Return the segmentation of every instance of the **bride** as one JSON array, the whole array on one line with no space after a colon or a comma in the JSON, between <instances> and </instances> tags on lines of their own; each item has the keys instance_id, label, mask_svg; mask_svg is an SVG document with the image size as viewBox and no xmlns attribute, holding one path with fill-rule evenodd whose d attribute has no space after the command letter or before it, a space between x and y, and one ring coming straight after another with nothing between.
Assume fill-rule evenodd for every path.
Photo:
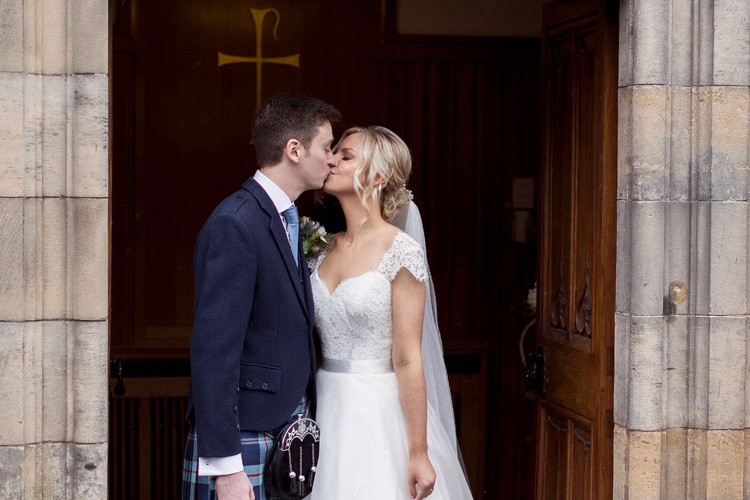
<instances>
[{"instance_id":1,"label":"bride","mask_svg":"<svg viewBox=\"0 0 750 500\"><path fill-rule=\"evenodd\" d=\"M434 307L433 290L425 254L421 218L404 185L411 171L411 158L407 146L394 132L380 126L347 129L336 147L335 162L323 190L338 199L345 215L347 231L335 235L327 250L311 262L316 324L322 340L323 362L317 376L317 419L321 428L321 451L311 499L315 500L366 499L472 499L457 449L451 401Z\"/></svg>"}]
</instances>

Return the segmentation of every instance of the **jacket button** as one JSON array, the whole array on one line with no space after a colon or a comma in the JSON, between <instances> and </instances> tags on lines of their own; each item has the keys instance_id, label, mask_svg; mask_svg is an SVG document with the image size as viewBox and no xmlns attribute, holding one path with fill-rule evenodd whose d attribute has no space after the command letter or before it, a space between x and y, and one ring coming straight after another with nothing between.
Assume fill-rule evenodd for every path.
<instances>
[{"instance_id":1,"label":"jacket button","mask_svg":"<svg viewBox=\"0 0 750 500\"><path fill-rule=\"evenodd\" d=\"M237 431L240 431L240 427L238 424L236 427Z\"/></svg>"},{"instance_id":2,"label":"jacket button","mask_svg":"<svg viewBox=\"0 0 750 500\"><path fill-rule=\"evenodd\" d=\"M250 389L254 386L253 385L252 381L248 381L245 383L245 387L249 389Z\"/></svg>"},{"instance_id":3,"label":"jacket button","mask_svg":"<svg viewBox=\"0 0 750 500\"><path fill-rule=\"evenodd\" d=\"M266 390L268 389L268 385L267 383L263 383L261 386L262 390Z\"/></svg>"},{"instance_id":4,"label":"jacket button","mask_svg":"<svg viewBox=\"0 0 750 500\"><path fill-rule=\"evenodd\" d=\"M233 409L234 413L237 413L238 411L238 407L236 406L235 405Z\"/></svg>"}]
</instances>

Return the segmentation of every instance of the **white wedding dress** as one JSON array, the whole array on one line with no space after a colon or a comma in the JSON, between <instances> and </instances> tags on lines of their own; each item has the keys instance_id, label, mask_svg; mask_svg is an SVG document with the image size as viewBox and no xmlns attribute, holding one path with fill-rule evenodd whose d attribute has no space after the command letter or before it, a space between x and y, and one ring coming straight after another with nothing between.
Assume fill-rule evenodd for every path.
<instances>
[{"instance_id":1,"label":"white wedding dress","mask_svg":"<svg viewBox=\"0 0 750 500\"><path fill-rule=\"evenodd\" d=\"M321 443L320 456L311 496L312 500L406 500L410 498L408 482L408 431L400 400L397 379L391 363L392 330L391 282L403 267L423 283L428 276L421 247L405 233L399 231L376 269L342 281L332 293L317 273L325 254L311 262L316 325L322 340L323 365L317 374L317 420L321 429ZM427 415L428 454L438 477L431 500L456 500L471 499L471 494L456 452L432 405L428 404Z\"/></svg>"}]
</instances>

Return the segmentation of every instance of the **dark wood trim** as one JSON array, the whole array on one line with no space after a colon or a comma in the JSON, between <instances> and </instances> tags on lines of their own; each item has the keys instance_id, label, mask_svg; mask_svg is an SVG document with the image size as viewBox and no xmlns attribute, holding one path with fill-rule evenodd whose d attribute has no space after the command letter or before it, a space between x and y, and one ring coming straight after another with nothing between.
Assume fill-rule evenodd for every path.
<instances>
[{"instance_id":1,"label":"dark wood trim","mask_svg":"<svg viewBox=\"0 0 750 500\"><path fill-rule=\"evenodd\" d=\"M370 55L370 59L400 61L450 61L473 62L519 61L538 60L540 48L540 38L470 36L448 35L426 35L400 34L396 32L396 0L381 0L378 12L373 12L373 17L377 16L380 20L373 51Z\"/></svg>"}]
</instances>

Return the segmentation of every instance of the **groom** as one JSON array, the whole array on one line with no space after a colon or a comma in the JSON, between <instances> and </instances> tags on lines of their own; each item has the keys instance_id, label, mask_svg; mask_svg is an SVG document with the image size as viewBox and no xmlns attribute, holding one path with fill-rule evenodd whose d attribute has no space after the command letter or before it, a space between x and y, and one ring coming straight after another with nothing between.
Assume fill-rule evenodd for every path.
<instances>
[{"instance_id":1,"label":"groom","mask_svg":"<svg viewBox=\"0 0 750 500\"><path fill-rule=\"evenodd\" d=\"M341 118L335 107L317 99L285 93L268 100L258 112L252 129L259 170L215 209L198 236L195 249L195 319L191 345L191 386L188 414L193 422L187 439L183 476L183 499L267 499L262 483L264 462L275 431L288 422L292 414L315 402L314 373L315 354L312 333L314 314L309 278L298 232L298 216L293 201L304 191L321 188L333 163L331 123Z\"/></svg>"}]
</instances>

